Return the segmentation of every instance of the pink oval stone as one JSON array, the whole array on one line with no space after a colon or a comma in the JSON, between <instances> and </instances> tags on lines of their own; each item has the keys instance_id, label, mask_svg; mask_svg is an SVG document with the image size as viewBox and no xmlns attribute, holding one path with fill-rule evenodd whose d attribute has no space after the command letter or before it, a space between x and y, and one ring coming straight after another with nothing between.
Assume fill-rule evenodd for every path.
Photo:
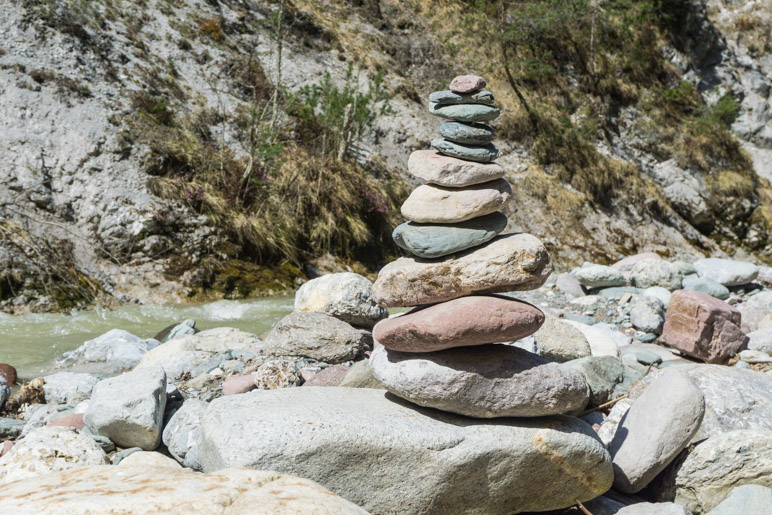
<instances>
[{"instance_id":1,"label":"pink oval stone","mask_svg":"<svg viewBox=\"0 0 772 515\"><path fill-rule=\"evenodd\" d=\"M16 369L12 366L8 364L4 363L0 363L0 377L2 377L8 385L8 386L12 386L16 383L17 375Z\"/></svg>"},{"instance_id":2,"label":"pink oval stone","mask_svg":"<svg viewBox=\"0 0 772 515\"><path fill-rule=\"evenodd\" d=\"M339 386L343 379L350 369L343 364L329 366L316 374L309 380L305 382L303 386Z\"/></svg>"},{"instance_id":3,"label":"pink oval stone","mask_svg":"<svg viewBox=\"0 0 772 515\"><path fill-rule=\"evenodd\" d=\"M253 389L256 387L255 382L255 374L249 374L247 375L233 375L228 377L224 382L222 388L223 395L231 395L244 393Z\"/></svg>"},{"instance_id":4,"label":"pink oval stone","mask_svg":"<svg viewBox=\"0 0 772 515\"><path fill-rule=\"evenodd\" d=\"M478 345L500 342L509 342L531 335L539 329L544 321L544 315L541 310L532 305L522 301L501 296L468 296L422 308L417 308L401 316L384 320L375 325L373 332L374 339L388 349L406 352L429 352L456 347Z\"/></svg>"},{"instance_id":5,"label":"pink oval stone","mask_svg":"<svg viewBox=\"0 0 772 515\"><path fill-rule=\"evenodd\" d=\"M84 420L84 414L80 413L81 414L70 414L64 415L52 421L47 424L48 426L69 427L75 428L77 430L83 429L85 425Z\"/></svg>"},{"instance_id":6,"label":"pink oval stone","mask_svg":"<svg viewBox=\"0 0 772 515\"><path fill-rule=\"evenodd\" d=\"M486 86L486 82L482 77L475 75L462 75L454 78L451 82L449 88L453 93L462 94L466 94L473 93L482 89Z\"/></svg>"}]
</instances>

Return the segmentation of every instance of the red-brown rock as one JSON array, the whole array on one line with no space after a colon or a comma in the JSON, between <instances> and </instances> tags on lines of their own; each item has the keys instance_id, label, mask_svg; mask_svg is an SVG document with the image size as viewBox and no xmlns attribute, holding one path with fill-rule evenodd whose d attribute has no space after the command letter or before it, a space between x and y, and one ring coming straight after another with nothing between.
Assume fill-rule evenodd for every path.
<instances>
[{"instance_id":1,"label":"red-brown rock","mask_svg":"<svg viewBox=\"0 0 772 515\"><path fill-rule=\"evenodd\" d=\"M85 425L84 420L84 416L81 412L81 414L69 414L61 416L50 422L46 425L50 426L71 427L77 430L83 429Z\"/></svg>"},{"instance_id":2,"label":"red-brown rock","mask_svg":"<svg viewBox=\"0 0 772 515\"><path fill-rule=\"evenodd\" d=\"M741 313L725 302L704 293L692 290L680 290L673 293L668 306L662 337L668 345L684 353L709 363L724 363L739 351L745 342L745 334L741 328Z\"/></svg>"},{"instance_id":3,"label":"red-brown rock","mask_svg":"<svg viewBox=\"0 0 772 515\"><path fill-rule=\"evenodd\" d=\"M475 75L462 75L454 78L451 82L449 88L453 93L462 94L466 94L473 93L480 90L486 86L486 82L482 77Z\"/></svg>"},{"instance_id":4,"label":"red-brown rock","mask_svg":"<svg viewBox=\"0 0 772 515\"><path fill-rule=\"evenodd\" d=\"M374 328L373 334L374 339L388 349L406 352L429 352L456 347L513 341L531 335L539 329L544 321L544 315L541 310L525 302L501 296L468 296L422 308L417 308L401 316L380 321Z\"/></svg>"},{"instance_id":5,"label":"red-brown rock","mask_svg":"<svg viewBox=\"0 0 772 515\"><path fill-rule=\"evenodd\" d=\"M327 367L316 374L309 380L305 382L303 386L339 386L350 369L350 368L340 364Z\"/></svg>"},{"instance_id":6,"label":"red-brown rock","mask_svg":"<svg viewBox=\"0 0 772 515\"><path fill-rule=\"evenodd\" d=\"M8 453L13 446L14 446L15 442L11 441L4 441L0 447L0 457L1 457Z\"/></svg>"},{"instance_id":7,"label":"red-brown rock","mask_svg":"<svg viewBox=\"0 0 772 515\"><path fill-rule=\"evenodd\" d=\"M16 383L17 375L16 369L12 366L8 364L0 363L0 377L2 377L9 386L13 386Z\"/></svg>"},{"instance_id":8,"label":"red-brown rock","mask_svg":"<svg viewBox=\"0 0 772 515\"><path fill-rule=\"evenodd\" d=\"M256 388L255 381L255 374L249 374L247 375L233 375L228 377L224 382L222 388L223 395L231 395L244 393Z\"/></svg>"}]
</instances>

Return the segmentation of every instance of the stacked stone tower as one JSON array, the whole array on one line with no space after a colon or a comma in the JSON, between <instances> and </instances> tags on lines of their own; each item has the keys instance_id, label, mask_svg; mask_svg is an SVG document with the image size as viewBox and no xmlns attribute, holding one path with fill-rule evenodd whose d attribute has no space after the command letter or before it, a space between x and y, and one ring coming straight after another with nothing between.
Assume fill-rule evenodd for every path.
<instances>
[{"instance_id":1,"label":"stacked stone tower","mask_svg":"<svg viewBox=\"0 0 772 515\"><path fill-rule=\"evenodd\" d=\"M577 372L512 345L503 344L529 336L543 324L544 314L529 303L493 293L540 288L551 272L551 260L543 244L532 235L521 233L501 234L507 226L507 217L500 211L512 193L501 166L493 162L499 153L493 145L494 130L486 124L501 114L481 77L467 75L454 78L448 90L430 94L430 112L446 120L439 129L442 137L431 142L432 150L415 151L408 160L409 172L426 183L416 188L402 206L402 213L409 221L394 229L394 242L415 256L398 259L382 269L373 288L378 303L387 307L417 307L403 315L378 322L373 333L378 344L370 359L374 376L393 394L420 405L474 417L531 417L567 413L584 408L588 393L585 381Z\"/></svg>"}]
</instances>

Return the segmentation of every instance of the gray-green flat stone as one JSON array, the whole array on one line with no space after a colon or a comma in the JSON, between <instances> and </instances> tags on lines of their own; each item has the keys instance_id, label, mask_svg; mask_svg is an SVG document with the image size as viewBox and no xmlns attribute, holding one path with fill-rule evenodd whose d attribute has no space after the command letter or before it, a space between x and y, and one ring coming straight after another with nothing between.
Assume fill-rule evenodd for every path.
<instances>
[{"instance_id":1,"label":"gray-green flat stone","mask_svg":"<svg viewBox=\"0 0 772 515\"><path fill-rule=\"evenodd\" d=\"M452 121L443 123L440 128L440 132L443 137L448 140L457 143L471 145L475 145L486 144L492 141L494 137L494 131L490 126L483 124L468 124Z\"/></svg>"},{"instance_id":2,"label":"gray-green flat stone","mask_svg":"<svg viewBox=\"0 0 772 515\"><path fill-rule=\"evenodd\" d=\"M457 158L487 163L492 161L498 157L499 153L497 148L491 144L481 145L465 145L447 140L439 137L431 142L432 148L443 154Z\"/></svg>"},{"instance_id":3,"label":"gray-green flat stone","mask_svg":"<svg viewBox=\"0 0 772 515\"><path fill-rule=\"evenodd\" d=\"M495 119L500 115L500 111L498 107L480 104L439 105L434 103L429 103L429 109L431 113L442 118L464 122L482 122L491 121Z\"/></svg>"},{"instance_id":4,"label":"gray-green flat stone","mask_svg":"<svg viewBox=\"0 0 772 515\"><path fill-rule=\"evenodd\" d=\"M458 94L448 90L447 90L430 93L429 102L439 105L472 104L482 104L491 105L494 101L494 95L489 91L481 91L471 94Z\"/></svg>"},{"instance_id":5,"label":"gray-green flat stone","mask_svg":"<svg viewBox=\"0 0 772 515\"><path fill-rule=\"evenodd\" d=\"M455 224L423 224L412 222L407 222L400 225L393 231L392 237L398 246L422 258L435 258L451 254L480 245L490 240L504 230L507 224L507 216L500 212L496 212L491 214Z\"/></svg>"}]
</instances>

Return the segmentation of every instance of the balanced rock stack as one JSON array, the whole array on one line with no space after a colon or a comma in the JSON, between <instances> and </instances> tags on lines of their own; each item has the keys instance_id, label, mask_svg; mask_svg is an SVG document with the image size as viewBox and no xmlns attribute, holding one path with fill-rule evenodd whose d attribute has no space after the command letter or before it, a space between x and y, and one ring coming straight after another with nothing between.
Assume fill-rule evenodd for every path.
<instances>
[{"instance_id":1,"label":"balanced rock stack","mask_svg":"<svg viewBox=\"0 0 772 515\"><path fill-rule=\"evenodd\" d=\"M370 360L373 374L391 393L417 404L472 417L532 417L570 413L583 409L589 394L585 379L577 372L508 343L535 333L545 320L542 311L527 303L493 293L540 288L551 272L551 260L543 244L532 235L522 233L502 234L508 218L500 211L512 193L501 166L493 162L499 152L492 144L494 129L482 123L494 120L500 113L481 76L463 76L454 78L448 90L430 94L430 111L447 121L439 128L443 138L432 141L432 150L415 151L408 160L409 172L427 183L416 188L402 206L402 213L409 221L397 227L392 234L397 244L417 257L403 257L383 267L373 288L377 302L386 307L418 306L404 315L380 321L372 331L377 344Z\"/></svg>"}]
</instances>

